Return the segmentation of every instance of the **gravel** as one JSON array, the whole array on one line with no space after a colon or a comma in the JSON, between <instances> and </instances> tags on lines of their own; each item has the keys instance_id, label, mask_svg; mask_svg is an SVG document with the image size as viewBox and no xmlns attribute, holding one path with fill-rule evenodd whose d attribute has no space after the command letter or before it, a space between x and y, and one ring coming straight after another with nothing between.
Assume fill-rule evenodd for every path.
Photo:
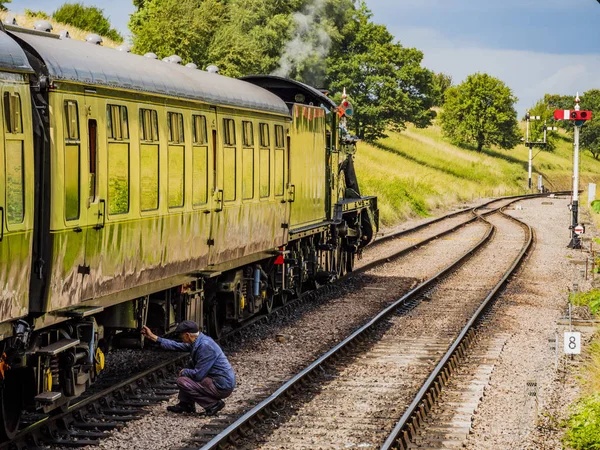
<instances>
[{"instance_id":1,"label":"gravel","mask_svg":"<svg viewBox=\"0 0 600 450\"><path fill-rule=\"evenodd\" d=\"M579 388L574 376L574 370L581 360L578 356L572 361L556 355L562 353L562 333L565 327L556 323L565 313L569 290L576 281L582 289L588 285L581 277L580 266L571 262L586 258L586 253L568 249L570 212L567 208L568 199L544 199L521 201L522 209L511 210L510 214L523 220L534 228L537 240L534 250L516 278L511 283L499 302L494 318L494 333L510 333L499 360L495 364L489 384L474 416L472 429L466 445L467 449L561 449L562 431L558 425L568 414L568 404L577 397ZM553 345L557 335L558 354ZM537 397L528 394L537 390Z\"/></svg>"},{"instance_id":2,"label":"gravel","mask_svg":"<svg viewBox=\"0 0 600 450\"><path fill-rule=\"evenodd\" d=\"M258 330L245 335L243 342L225 349L238 377L238 386L227 402L224 414L233 417L247 410L307 364L347 335L390 302L398 298L419 281L430 276L451 262L457 254L473 246L483 235L485 228L482 224L472 224L443 239L439 239L407 256L376 270L350 280L336 293L314 303L301 305L290 317L261 326ZM120 449L177 448L183 446L194 430L211 420L197 415L180 416L165 412L165 404L148 408L150 413L100 443L100 449ZM377 289L381 277L393 277L386 281L385 290ZM372 253L381 252L380 247L374 247ZM363 288L360 296L355 292L358 287ZM175 403L175 398L169 403Z\"/></svg>"},{"instance_id":3,"label":"gravel","mask_svg":"<svg viewBox=\"0 0 600 450\"><path fill-rule=\"evenodd\" d=\"M264 450L317 448L330 449L357 448L379 448L430 372L489 291L497 282L521 249L524 239L523 229L506 218L492 216L489 220L498 227L493 240L452 275L433 288L416 308L405 315L393 317L370 344L353 352L353 357L344 358L344 364L338 370L325 373L324 382L317 387L308 387L308 392L299 395L300 406L295 402L282 413L282 421L266 431L267 436L260 437L258 447ZM384 287L398 275L399 266L392 264L374 271L381 278L380 285ZM237 448L256 448L257 444L247 444ZM360 297L362 293L358 291L351 294Z\"/></svg>"}]
</instances>

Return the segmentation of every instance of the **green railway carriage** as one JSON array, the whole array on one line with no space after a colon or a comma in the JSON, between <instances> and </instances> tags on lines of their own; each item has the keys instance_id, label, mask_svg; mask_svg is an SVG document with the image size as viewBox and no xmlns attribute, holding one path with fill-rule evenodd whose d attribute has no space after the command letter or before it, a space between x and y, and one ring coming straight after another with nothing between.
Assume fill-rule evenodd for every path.
<instances>
[{"instance_id":1,"label":"green railway carriage","mask_svg":"<svg viewBox=\"0 0 600 450\"><path fill-rule=\"evenodd\" d=\"M33 71L22 49L5 34L0 34L0 48L4 49L0 57L0 154L0 320L0 336L12 336L12 326L9 322L28 315L28 290L31 271L31 252L33 236L33 191L34 187L33 168L33 141L31 123L31 106L29 90L29 76Z\"/></svg>"},{"instance_id":2,"label":"green railway carriage","mask_svg":"<svg viewBox=\"0 0 600 450\"><path fill-rule=\"evenodd\" d=\"M377 226L376 200L346 188L355 181L346 169L352 162L339 140L336 105L323 93L297 82L267 75L239 80L10 25L0 32L0 92L2 126L0 130L0 214L3 220L0 247L0 343L4 353L0 360L0 381L18 380L11 398L0 385L2 432L8 438L16 432L22 409L49 411L70 402L86 390L103 367L104 351L115 345L144 345L138 330L145 324L167 334L183 319L197 320L210 335L218 336L223 325L239 323L260 312L269 313L275 301L282 302L309 286L328 282L352 269L355 255L370 241Z\"/></svg>"}]
</instances>

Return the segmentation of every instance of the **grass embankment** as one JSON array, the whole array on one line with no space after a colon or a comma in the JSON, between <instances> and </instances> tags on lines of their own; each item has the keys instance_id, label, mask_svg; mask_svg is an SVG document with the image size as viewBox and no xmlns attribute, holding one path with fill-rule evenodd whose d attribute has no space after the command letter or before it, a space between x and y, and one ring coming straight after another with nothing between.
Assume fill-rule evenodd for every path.
<instances>
[{"instance_id":1,"label":"grass embankment","mask_svg":"<svg viewBox=\"0 0 600 450\"><path fill-rule=\"evenodd\" d=\"M83 40L91 33L72 26L60 23L55 21L49 17L48 21L52 24L53 28L52 33L58 33L63 30L67 30L72 39ZM35 17L29 17L23 14L16 14L10 11L6 12L0 12L0 19L3 22L8 15L15 16L18 26L29 28L33 28L34 23L42 19ZM121 45L121 42L117 42L103 36L102 37L103 41L102 45L106 47L116 48L117 46Z\"/></svg>"},{"instance_id":2,"label":"grass embankment","mask_svg":"<svg viewBox=\"0 0 600 450\"><path fill-rule=\"evenodd\" d=\"M571 448L577 450L600 449L600 337L598 333L586 350L586 362L580 374L580 379L583 395L577 403L572 406L572 413L566 424L565 443ZM585 293L571 295L571 302L578 306L589 306L591 313L597 318L600 311L600 290L594 289Z\"/></svg>"},{"instance_id":3,"label":"grass embankment","mask_svg":"<svg viewBox=\"0 0 600 450\"><path fill-rule=\"evenodd\" d=\"M480 154L472 149L458 147L442 136L438 125L424 129L410 127L402 133L390 133L388 137L379 141L374 145L359 143L356 159L356 167L362 194L378 195L378 200L382 225L392 225L409 217L426 216L439 207L450 207L456 204L482 197L510 195L527 192L528 148L521 145L512 150L484 149ZM552 152L534 150L533 169L533 183L536 187L538 174L543 175L546 188L553 190L567 190L571 188L572 178L572 139L565 135L558 139L557 148ZM581 153L581 186L600 178L600 161L596 161L586 152Z\"/></svg>"}]
</instances>

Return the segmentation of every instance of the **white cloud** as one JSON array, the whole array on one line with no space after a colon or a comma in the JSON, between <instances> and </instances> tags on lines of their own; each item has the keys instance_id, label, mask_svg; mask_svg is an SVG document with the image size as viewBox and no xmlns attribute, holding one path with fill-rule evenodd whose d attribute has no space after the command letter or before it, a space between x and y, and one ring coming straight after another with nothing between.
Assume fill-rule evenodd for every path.
<instances>
[{"instance_id":1,"label":"white cloud","mask_svg":"<svg viewBox=\"0 0 600 450\"><path fill-rule=\"evenodd\" d=\"M435 30L423 28L391 30L404 46L418 48L424 52L424 65L434 71L447 73L452 76L455 83L461 83L470 73L485 72L504 81L513 91L519 99L517 106L518 114L522 115L525 111L546 93L569 95L575 96L577 92L582 93L588 89L600 87L598 76L600 72L600 53L591 55L557 54L528 51L507 50L483 48L470 42L449 40Z\"/></svg>"}]
</instances>

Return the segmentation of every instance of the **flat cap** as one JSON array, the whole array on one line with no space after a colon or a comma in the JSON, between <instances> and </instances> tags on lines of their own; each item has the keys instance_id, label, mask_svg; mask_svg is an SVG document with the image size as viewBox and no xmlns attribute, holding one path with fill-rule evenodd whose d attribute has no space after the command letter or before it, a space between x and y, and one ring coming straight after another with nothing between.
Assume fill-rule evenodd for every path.
<instances>
[{"instance_id":1,"label":"flat cap","mask_svg":"<svg viewBox=\"0 0 600 450\"><path fill-rule=\"evenodd\" d=\"M193 321L187 320L185 320L178 324L176 328L175 333L181 334L182 333L195 333L199 332L199 328L197 323Z\"/></svg>"}]
</instances>

